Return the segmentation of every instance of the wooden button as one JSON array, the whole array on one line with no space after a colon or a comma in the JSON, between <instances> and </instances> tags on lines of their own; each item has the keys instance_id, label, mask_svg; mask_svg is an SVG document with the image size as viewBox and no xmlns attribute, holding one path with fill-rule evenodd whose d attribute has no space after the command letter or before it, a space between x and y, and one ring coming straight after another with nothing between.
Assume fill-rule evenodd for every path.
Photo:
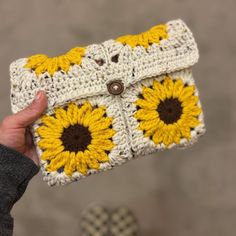
<instances>
[{"instance_id":1,"label":"wooden button","mask_svg":"<svg viewBox=\"0 0 236 236\"><path fill-rule=\"evenodd\" d=\"M109 82L107 85L108 90L110 94L117 95L121 94L124 90L124 86L122 81L120 80L116 80Z\"/></svg>"}]
</instances>

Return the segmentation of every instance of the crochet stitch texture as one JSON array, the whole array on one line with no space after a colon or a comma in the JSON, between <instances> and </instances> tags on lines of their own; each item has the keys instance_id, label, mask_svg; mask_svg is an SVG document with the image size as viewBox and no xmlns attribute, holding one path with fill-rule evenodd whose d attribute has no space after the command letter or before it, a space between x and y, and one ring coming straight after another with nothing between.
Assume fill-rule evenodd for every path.
<instances>
[{"instance_id":1,"label":"crochet stitch texture","mask_svg":"<svg viewBox=\"0 0 236 236\"><path fill-rule=\"evenodd\" d=\"M159 150L169 149L175 147L186 147L194 143L205 131L204 119L200 101L198 91L193 79L191 67L198 61L199 55L196 43L190 30L182 20L178 19L161 25L157 25L142 33L134 35L126 35L97 44L92 44L85 47L75 47L63 55L51 58L44 54L39 54L17 60L11 63L10 68L11 90L11 107L14 114L30 104L38 90L43 89L48 95L48 107L44 114L31 126L33 137L41 163L41 169L45 180L50 186L67 184L97 172L107 170L139 156L149 154Z\"/></svg>"}]
</instances>

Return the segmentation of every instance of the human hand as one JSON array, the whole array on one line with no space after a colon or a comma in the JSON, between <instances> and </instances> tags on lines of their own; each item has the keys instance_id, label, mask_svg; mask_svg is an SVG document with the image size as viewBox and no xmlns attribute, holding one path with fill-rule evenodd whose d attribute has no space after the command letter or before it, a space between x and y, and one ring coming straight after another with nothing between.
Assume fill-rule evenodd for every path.
<instances>
[{"instance_id":1,"label":"human hand","mask_svg":"<svg viewBox=\"0 0 236 236\"><path fill-rule=\"evenodd\" d=\"M7 146L14 149L19 152L25 155L35 162L36 166L40 163L37 155L35 146L33 142L32 135L27 127L35 121L37 120L47 107L47 99L45 91L40 91L36 94L35 98L29 106L15 114L7 116L3 120L0 124L0 144Z\"/></svg>"}]
</instances>

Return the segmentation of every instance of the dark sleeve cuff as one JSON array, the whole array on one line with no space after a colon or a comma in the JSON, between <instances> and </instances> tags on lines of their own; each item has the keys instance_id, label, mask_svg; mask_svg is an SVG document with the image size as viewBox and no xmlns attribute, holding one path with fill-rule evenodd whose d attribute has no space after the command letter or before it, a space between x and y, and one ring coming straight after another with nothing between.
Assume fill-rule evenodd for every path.
<instances>
[{"instance_id":1,"label":"dark sleeve cuff","mask_svg":"<svg viewBox=\"0 0 236 236\"><path fill-rule=\"evenodd\" d=\"M23 194L24 193L29 181L32 177L38 173L39 167L29 158L15 150L11 148L4 145L0 144L0 214L5 215L9 214L12 207L16 201L20 199Z\"/></svg>"},{"instance_id":2,"label":"dark sleeve cuff","mask_svg":"<svg viewBox=\"0 0 236 236\"><path fill-rule=\"evenodd\" d=\"M3 236L11 236L13 235L13 231L14 221L12 217L11 218L10 214L6 215L1 215L0 213L0 235Z\"/></svg>"}]
</instances>

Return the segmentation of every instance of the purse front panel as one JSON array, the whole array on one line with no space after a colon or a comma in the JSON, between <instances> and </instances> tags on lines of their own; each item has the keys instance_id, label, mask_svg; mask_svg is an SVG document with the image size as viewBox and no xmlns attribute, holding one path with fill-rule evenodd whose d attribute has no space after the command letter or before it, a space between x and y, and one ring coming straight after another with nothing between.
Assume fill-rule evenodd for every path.
<instances>
[{"instance_id":1,"label":"purse front panel","mask_svg":"<svg viewBox=\"0 0 236 236\"><path fill-rule=\"evenodd\" d=\"M61 106L56 107L52 109L45 114L33 124L32 129L38 154L41 160L41 164L44 180L50 185L63 185L97 172L109 169L116 165L119 165L132 158L126 126L122 109L121 109L119 100L103 95L90 98L71 101Z\"/></svg>"},{"instance_id":2,"label":"purse front panel","mask_svg":"<svg viewBox=\"0 0 236 236\"><path fill-rule=\"evenodd\" d=\"M140 82L130 86L122 96L124 104L123 110L126 115L132 150L135 156L149 154L157 150L169 149L175 146L182 147L188 146L196 141L198 136L202 135L205 131L203 114L197 88L194 82L191 69L185 69L180 71L144 79Z\"/></svg>"}]
</instances>

